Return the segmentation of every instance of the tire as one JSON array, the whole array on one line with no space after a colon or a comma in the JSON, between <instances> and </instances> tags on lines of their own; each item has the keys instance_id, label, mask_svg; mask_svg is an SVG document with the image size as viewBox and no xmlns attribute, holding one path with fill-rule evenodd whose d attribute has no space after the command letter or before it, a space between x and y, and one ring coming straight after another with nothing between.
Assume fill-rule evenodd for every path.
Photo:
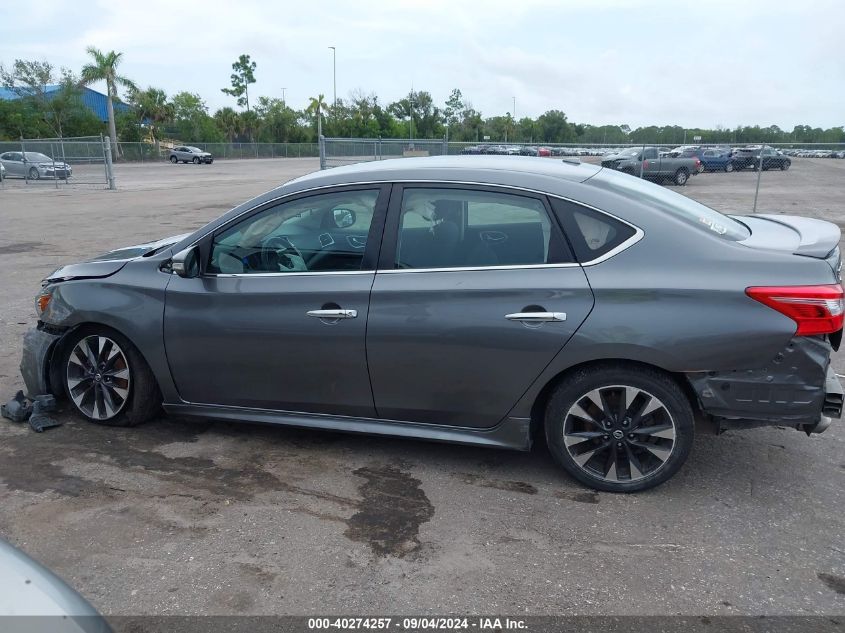
<instances>
[{"instance_id":1,"label":"tire","mask_svg":"<svg viewBox=\"0 0 845 633\"><path fill-rule=\"evenodd\" d=\"M40 179L40 174L37 169L38 168L33 167L31 169L30 167L28 174L28 178L31 180L36 180Z\"/></svg>"},{"instance_id":2,"label":"tire","mask_svg":"<svg viewBox=\"0 0 845 633\"><path fill-rule=\"evenodd\" d=\"M780 164L780 168L783 172L784 171L788 170L790 166L790 161L782 161Z\"/></svg>"},{"instance_id":3,"label":"tire","mask_svg":"<svg viewBox=\"0 0 845 633\"><path fill-rule=\"evenodd\" d=\"M725 165L724 170L725 172L730 173L734 171L734 167L732 163L730 162L729 162Z\"/></svg>"},{"instance_id":4,"label":"tire","mask_svg":"<svg viewBox=\"0 0 845 633\"><path fill-rule=\"evenodd\" d=\"M197 165L200 163L200 159L198 157L194 157L192 160L193 164Z\"/></svg>"},{"instance_id":5,"label":"tire","mask_svg":"<svg viewBox=\"0 0 845 633\"><path fill-rule=\"evenodd\" d=\"M689 177L689 173L683 168L679 168L675 173L673 177L673 183L679 186L684 186L687 182Z\"/></svg>"},{"instance_id":6,"label":"tire","mask_svg":"<svg viewBox=\"0 0 845 633\"><path fill-rule=\"evenodd\" d=\"M646 490L667 481L680 469L688 457L693 443L694 427L692 407L678 384L668 375L656 369L624 363L604 363L579 369L566 376L554 390L545 410L545 432L549 450L559 465L582 484L601 491L628 493ZM622 394L627 405L626 417L617 419ZM590 438L579 434L590 433Z\"/></svg>"},{"instance_id":7,"label":"tire","mask_svg":"<svg viewBox=\"0 0 845 633\"><path fill-rule=\"evenodd\" d=\"M170 158L169 159L172 164L178 164L179 161L178 160L176 156L170 156Z\"/></svg>"},{"instance_id":8,"label":"tire","mask_svg":"<svg viewBox=\"0 0 845 633\"><path fill-rule=\"evenodd\" d=\"M106 326L86 326L74 332L63 342L59 371L67 398L78 413L91 422L108 426L127 427L135 426L153 418L160 412L162 399L156 380L145 360L137 349L126 337ZM96 366L89 360L93 355L98 362Z\"/></svg>"}]
</instances>

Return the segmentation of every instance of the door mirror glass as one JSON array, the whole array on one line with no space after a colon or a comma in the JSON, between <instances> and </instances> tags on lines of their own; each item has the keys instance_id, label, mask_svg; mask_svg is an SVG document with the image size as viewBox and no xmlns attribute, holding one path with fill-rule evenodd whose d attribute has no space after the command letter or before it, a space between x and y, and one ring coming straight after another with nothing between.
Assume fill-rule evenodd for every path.
<instances>
[{"instance_id":1,"label":"door mirror glass","mask_svg":"<svg viewBox=\"0 0 845 633\"><path fill-rule=\"evenodd\" d=\"M336 227L339 229L347 228L355 224L356 220L356 213L350 209L342 208L337 208L333 210L333 219Z\"/></svg>"},{"instance_id":2,"label":"door mirror glass","mask_svg":"<svg viewBox=\"0 0 845 633\"><path fill-rule=\"evenodd\" d=\"M199 248L195 246L184 250L174 255L171 260L171 269L174 274L184 278L193 278L199 276Z\"/></svg>"}]
</instances>

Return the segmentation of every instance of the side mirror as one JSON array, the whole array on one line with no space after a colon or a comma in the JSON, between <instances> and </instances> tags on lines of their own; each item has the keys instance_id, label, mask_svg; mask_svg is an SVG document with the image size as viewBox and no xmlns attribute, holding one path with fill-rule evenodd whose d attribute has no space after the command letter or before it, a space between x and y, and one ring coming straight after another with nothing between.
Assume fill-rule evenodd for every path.
<instances>
[{"instance_id":1,"label":"side mirror","mask_svg":"<svg viewBox=\"0 0 845 633\"><path fill-rule=\"evenodd\" d=\"M172 273L184 278L193 278L199 276L199 248L194 246L174 254L170 261L170 266Z\"/></svg>"},{"instance_id":2,"label":"side mirror","mask_svg":"<svg viewBox=\"0 0 845 633\"><path fill-rule=\"evenodd\" d=\"M355 212L349 209L341 208L333 209L333 220L336 227L340 229L347 228L355 224L356 220L356 216Z\"/></svg>"}]
</instances>

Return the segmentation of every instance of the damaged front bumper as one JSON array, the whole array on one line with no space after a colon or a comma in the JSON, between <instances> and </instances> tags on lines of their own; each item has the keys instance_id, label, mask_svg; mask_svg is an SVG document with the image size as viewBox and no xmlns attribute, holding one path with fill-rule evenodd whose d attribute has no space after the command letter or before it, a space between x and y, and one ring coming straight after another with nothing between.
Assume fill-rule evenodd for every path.
<instances>
[{"instance_id":1,"label":"damaged front bumper","mask_svg":"<svg viewBox=\"0 0 845 633\"><path fill-rule=\"evenodd\" d=\"M28 330L24 336L22 357L20 367L21 373L25 386L26 395L32 398L37 395L52 393L49 374L51 357L56 343L62 336L62 332L40 323L39 326Z\"/></svg>"},{"instance_id":2,"label":"damaged front bumper","mask_svg":"<svg viewBox=\"0 0 845 633\"><path fill-rule=\"evenodd\" d=\"M768 425L788 425L809 433L820 433L827 429L833 419L841 417L843 405L843 389L829 362L832 346L823 337L794 337L784 350L776 354L768 366L760 369L687 373L687 376L700 402L702 411L717 422L720 430L728 428L745 428Z\"/></svg>"}]
</instances>

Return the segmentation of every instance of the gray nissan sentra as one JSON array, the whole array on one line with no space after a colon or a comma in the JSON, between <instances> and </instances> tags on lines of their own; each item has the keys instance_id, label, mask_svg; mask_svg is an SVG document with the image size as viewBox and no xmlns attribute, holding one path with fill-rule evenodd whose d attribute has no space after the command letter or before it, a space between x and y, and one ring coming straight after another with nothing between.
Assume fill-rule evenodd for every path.
<instances>
[{"instance_id":1,"label":"gray nissan sentra","mask_svg":"<svg viewBox=\"0 0 845 633\"><path fill-rule=\"evenodd\" d=\"M843 311L838 227L825 221L785 215L726 216L663 187L596 166L524 157L404 158L338 168L301 177L239 206L193 233L111 252L86 262L64 266L47 278L37 299L38 325L26 334L21 370L30 396L48 392L65 397L84 418L103 424L129 427L166 412L182 415L406 437L528 450L536 431L544 433L552 455L577 481L604 491L637 491L657 485L675 474L691 452L694 418L710 418L722 429L776 424L818 434L841 414L843 392L828 360L842 337Z\"/></svg>"}]
</instances>

